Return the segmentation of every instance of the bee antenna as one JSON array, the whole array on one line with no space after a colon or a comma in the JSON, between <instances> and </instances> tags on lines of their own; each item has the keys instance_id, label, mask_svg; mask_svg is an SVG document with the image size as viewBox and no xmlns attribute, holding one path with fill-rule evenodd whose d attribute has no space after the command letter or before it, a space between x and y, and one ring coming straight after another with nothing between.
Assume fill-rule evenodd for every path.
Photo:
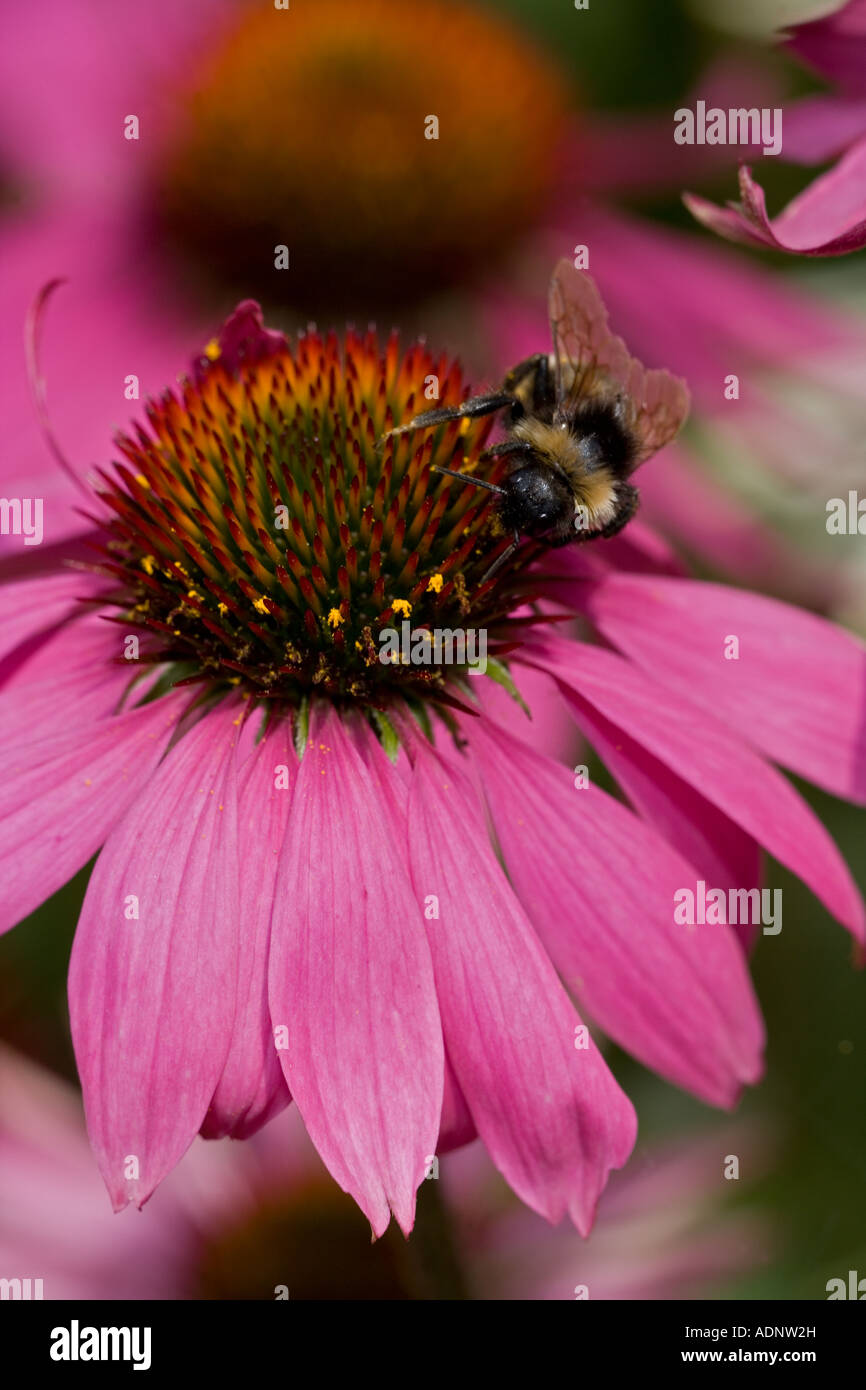
<instances>
[{"instance_id":1,"label":"bee antenna","mask_svg":"<svg viewBox=\"0 0 866 1390\"><path fill-rule=\"evenodd\" d=\"M432 465L432 470L458 479L463 482L472 484L500 494L504 494L504 489L499 486L474 476L437 465Z\"/></svg>"}]
</instances>

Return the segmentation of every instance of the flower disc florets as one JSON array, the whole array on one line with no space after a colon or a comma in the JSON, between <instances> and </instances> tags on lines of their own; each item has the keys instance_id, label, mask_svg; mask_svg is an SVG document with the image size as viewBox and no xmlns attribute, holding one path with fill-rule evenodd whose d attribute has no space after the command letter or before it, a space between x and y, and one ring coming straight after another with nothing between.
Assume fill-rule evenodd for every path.
<instances>
[{"instance_id":1,"label":"flower disc florets","mask_svg":"<svg viewBox=\"0 0 866 1390\"><path fill-rule=\"evenodd\" d=\"M395 334L382 349L374 332L321 336L312 328L291 346L281 334L263 331L258 306L246 301L196 363L192 377L147 407L148 426L116 440L124 459L99 493L111 510L105 568L119 581L113 600L122 611L121 621L148 630L142 659L182 667L172 677L243 687L254 694L297 703L311 693L383 707L398 693L451 701L461 666L383 658L385 630L438 631L482 629L491 656L508 644L507 610L514 605L520 567L482 584L492 558L507 543L487 492L432 471L437 463L470 472L477 467L491 424L471 420L382 440L383 434L435 401L458 403L469 389L456 362L435 358L420 342L401 355ZM496 480L503 465L484 461L484 477Z\"/></svg>"}]
</instances>

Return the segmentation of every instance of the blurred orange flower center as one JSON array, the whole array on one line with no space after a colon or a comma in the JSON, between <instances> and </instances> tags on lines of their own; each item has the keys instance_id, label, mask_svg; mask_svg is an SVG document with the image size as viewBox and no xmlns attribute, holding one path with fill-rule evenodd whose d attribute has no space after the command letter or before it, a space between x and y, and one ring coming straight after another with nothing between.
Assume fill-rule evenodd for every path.
<instances>
[{"instance_id":1,"label":"blurred orange flower center","mask_svg":"<svg viewBox=\"0 0 866 1390\"><path fill-rule=\"evenodd\" d=\"M297 304L299 296L320 303L360 285L384 298L420 297L497 258L536 217L551 185L566 109L566 92L557 67L499 15L442 0L407 7L402 0L320 0L286 10L253 8L203 64L184 95L185 118L159 173L158 203L165 222L195 259L243 283L245 293L266 286L270 297ZM274 270L275 248L282 244L289 250L290 271Z\"/></svg>"}]
</instances>

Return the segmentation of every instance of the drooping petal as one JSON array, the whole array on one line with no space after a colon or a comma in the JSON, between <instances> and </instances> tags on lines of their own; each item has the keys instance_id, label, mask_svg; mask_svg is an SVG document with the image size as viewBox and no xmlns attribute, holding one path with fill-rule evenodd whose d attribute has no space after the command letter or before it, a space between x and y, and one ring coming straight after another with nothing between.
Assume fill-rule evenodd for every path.
<instances>
[{"instance_id":1,"label":"drooping petal","mask_svg":"<svg viewBox=\"0 0 866 1390\"><path fill-rule=\"evenodd\" d=\"M425 914L449 1058L478 1132L497 1166L523 1201L554 1223L567 1211L583 1235L589 1232L599 1194L611 1168L623 1165L632 1147L636 1128L632 1107L613 1079L592 1039L581 1049L575 1039L581 1023L490 848L483 817L463 775L443 766L432 753L419 746L409 803L409 828L413 880L418 898L436 906L437 916Z\"/></svg>"},{"instance_id":2,"label":"drooping petal","mask_svg":"<svg viewBox=\"0 0 866 1390\"><path fill-rule=\"evenodd\" d=\"M152 678L153 670L121 658L122 642L117 635L122 629L90 616L64 625L35 645L17 649L9 658L5 679L0 686L0 746L10 741L17 743L20 751L23 744L62 735L77 723L95 723L116 711L126 692L138 680Z\"/></svg>"},{"instance_id":3,"label":"drooping petal","mask_svg":"<svg viewBox=\"0 0 866 1390\"><path fill-rule=\"evenodd\" d=\"M739 946L725 927L703 925L693 929L674 922L675 892L695 884L697 872L650 827L595 786L574 788L572 774L486 722L465 720L463 729L481 763L490 813L511 882L561 975L593 1019L613 1038L650 1067L713 1104L732 1105L742 1084L755 1081L761 1073L762 1022Z\"/></svg>"},{"instance_id":4,"label":"drooping petal","mask_svg":"<svg viewBox=\"0 0 866 1390\"><path fill-rule=\"evenodd\" d=\"M491 680L478 680L476 684L479 700L483 709L492 718L519 736L531 736L537 745L552 757L568 758L578 745L573 721L555 683L542 673L524 668L516 682L526 709L503 687Z\"/></svg>"},{"instance_id":5,"label":"drooping petal","mask_svg":"<svg viewBox=\"0 0 866 1390\"><path fill-rule=\"evenodd\" d=\"M238 948L238 1007L229 1054L201 1131L208 1139L228 1134L236 1138L247 1138L289 1103L290 1098L277 1054L268 1003L267 977L272 915L279 856L282 849L297 770L297 761L287 726L281 723L256 745L240 772L238 814L240 881L240 930Z\"/></svg>"},{"instance_id":6,"label":"drooping petal","mask_svg":"<svg viewBox=\"0 0 866 1390\"><path fill-rule=\"evenodd\" d=\"M90 881L74 943L70 967L69 994L72 1031L91 1141L116 1210L132 1201L141 1206L190 1145L203 1120L226 1061L235 1021L239 919L235 742L237 705L225 702L203 717L177 744L107 841Z\"/></svg>"},{"instance_id":7,"label":"drooping petal","mask_svg":"<svg viewBox=\"0 0 866 1390\"><path fill-rule=\"evenodd\" d=\"M32 651L53 632L61 621L72 616L79 606L78 600L83 588L81 575L68 571L63 571L36 578L28 578L6 583L0 589L0 662L5 663L0 669L0 676L5 675L7 662L12 653L26 644L28 652Z\"/></svg>"},{"instance_id":8,"label":"drooping petal","mask_svg":"<svg viewBox=\"0 0 866 1390\"><path fill-rule=\"evenodd\" d=\"M95 724L75 724L65 730L58 724L50 736L30 741L4 742L0 762L0 874L3 884L0 931L14 926L84 867L148 783L170 738L185 703L177 695Z\"/></svg>"},{"instance_id":9,"label":"drooping petal","mask_svg":"<svg viewBox=\"0 0 866 1390\"><path fill-rule=\"evenodd\" d=\"M554 638L540 637L525 645L524 654L538 661L558 678L564 690L584 699L614 725L623 727L633 738L699 792L800 877L859 941L866 938L866 921L862 900L838 849L819 820L787 780L729 728L679 694L673 694L646 672L639 672L619 655L596 647L564 643Z\"/></svg>"},{"instance_id":10,"label":"drooping petal","mask_svg":"<svg viewBox=\"0 0 866 1390\"><path fill-rule=\"evenodd\" d=\"M682 199L697 220L726 239L806 256L838 256L861 249L866 243L866 139L859 139L831 169L817 178L772 221L768 216L763 188L752 179L750 168L742 165L739 176L740 203L721 208L701 197L686 192Z\"/></svg>"},{"instance_id":11,"label":"drooping petal","mask_svg":"<svg viewBox=\"0 0 866 1390\"><path fill-rule=\"evenodd\" d=\"M624 730L603 717L593 705L572 692L569 700L576 721L634 806L700 874L709 884L722 889L759 887L761 880L761 849L758 843L694 788L646 750ZM736 924L737 933L748 948L759 930L758 924Z\"/></svg>"},{"instance_id":12,"label":"drooping petal","mask_svg":"<svg viewBox=\"0 0 866 1390\"><path fill-rule=\"evenodd\" d=\"M275 1029L285 1028L288 1040L279 1053L290 1090L321 1157L337 1181L362 1207L378 1237L387 1228L392 1210L405 1233L413 1225L416 1191L436 1143L442 1100L443 1046L431 964L419 904L409 879L405 835L395 836L383 820L381 783L375 781L337 715L330 709L312 715L310 736L297 776L286 839L280 858L273 915L269 976L270 1013Z\"/></svg>"},{"instance_id":13,"label":"drooping petal","mask_svg":"<svg viewBox=\"0 0 866 1390\"><path fill-rule=\"evenodd\" d=\"M601 634L663 684L726 723L770 758L836 795L862 804L866 799L866 649L859 639L833 624L774 599L720 585L698 581L618 575L597 586L571 589L571 598L582 606ZM724 651L730 637L738 638L738 659L725 660Z\"/></svg>"}]
</instances>

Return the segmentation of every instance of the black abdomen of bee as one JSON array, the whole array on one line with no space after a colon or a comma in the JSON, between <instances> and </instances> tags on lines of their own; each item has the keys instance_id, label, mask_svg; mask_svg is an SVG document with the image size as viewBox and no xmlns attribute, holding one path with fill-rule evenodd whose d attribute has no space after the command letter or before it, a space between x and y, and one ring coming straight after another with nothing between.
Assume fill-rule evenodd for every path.
<instances>
[{"instance_id":1,"label":"black abdomen of bee","mask_svg":"<svg viewBox=\"0 0 866 1390\"><path fill-rule=\"evenodd\" d=\"M608 467L616 476L625 477L630 471L637 452L637 442L624 422L622 407L620 401L606 402L587 401L577 410L570 422L571 432L578 441L581 459L589 472L600 467Z\"/></svg>"}]
</instances>

